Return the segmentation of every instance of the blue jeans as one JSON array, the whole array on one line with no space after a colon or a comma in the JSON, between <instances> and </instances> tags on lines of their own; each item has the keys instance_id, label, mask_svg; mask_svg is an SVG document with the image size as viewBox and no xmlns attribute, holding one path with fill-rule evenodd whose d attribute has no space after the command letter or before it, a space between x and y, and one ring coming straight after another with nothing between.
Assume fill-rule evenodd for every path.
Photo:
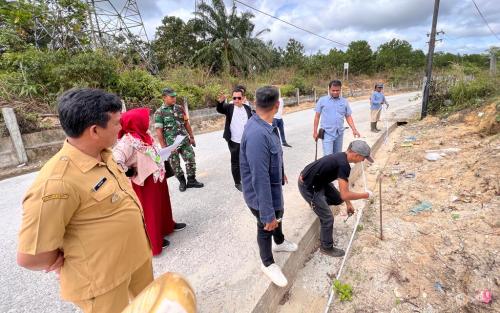
<instances>
[{"instance_id":1,"label":"blue jeans","mask_svg":"<svg viewBox=\"0 0 500 313\"><path fill-rule=\"evenodd\" d=\"M322 141L323 151L324 156L340 152L342 152L343 144L343 134L339 134L339 136L333 140L328 138Z\"/></svg>"},{"instance_id":2,"label":"blue jeans","mask_svg":"<svg viewBox=\"0 0 500 313\"><path fill-rule=\"evenodd\" d=\"M288 143L286 141L284 129L284 123L283 119L279 119L275 118L274 117L273 122L278 129L279 131L282 144Z\"/></svg>"}]
</instances>

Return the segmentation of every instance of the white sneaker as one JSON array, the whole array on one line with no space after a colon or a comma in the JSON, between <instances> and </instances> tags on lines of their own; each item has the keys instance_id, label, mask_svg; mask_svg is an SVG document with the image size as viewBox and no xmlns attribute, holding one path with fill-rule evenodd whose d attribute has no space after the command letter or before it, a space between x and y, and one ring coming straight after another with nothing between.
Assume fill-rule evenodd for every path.
<instances>
[{"instance_id":1,"label":"white sneaker","mask_svg":"<svg viewBox=\"0 0 500 313\"><path fill-rule=\"evenodd\" d=\"M290 241L286 240L284 240L284 242L278 245L273 242L273 251L278 252L293 252L297 251L298 247L298 245Z\"/></svg>"},{"instance_id":2,"label":"white sneaker","mask_svg":"<svg viewBox=\"0 0 500 313\"><path fill-rule=\"evenodd\" d=\"M280 287L284 287L286 286L288 282L286 278L282 272L280 267L276 264L274 263L267 267L262 264L261 265L261 270L270 278L273 283Z\"/></svg>"}]
</instances>

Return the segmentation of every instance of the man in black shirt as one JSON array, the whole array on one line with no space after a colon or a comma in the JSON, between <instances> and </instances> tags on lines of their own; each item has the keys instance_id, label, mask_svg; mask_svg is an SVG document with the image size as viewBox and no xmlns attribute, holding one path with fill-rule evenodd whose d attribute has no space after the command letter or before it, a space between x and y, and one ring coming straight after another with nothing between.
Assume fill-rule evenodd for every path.
<instances>
[{"instance_id":1,"label":"man in black shirt","mask_svg":"<svg viewBox=\"0 0 500 313\"><path fill-rule=\"evenodd\" d=\"M346 152L342 152L325 156L305 167L299 177L299 190L304 199L309 203L313 210L319 217L321 226L320 233L321 246L320 251L325 254L335 257L341 257L346 253L342 250L333 246L333 231L334 217L329 205L339 205L345 201L348 214L354 214L354 208L350 200L364 199L373 198L373 193L367 189L365 193L357 193L349 191L349 186L348 181L351 169L350 163L357 163L365 161L374 162L370 155L371 150L367 143L361 140L356 140L351 142ZM338 180L339 190L336 189L332 183L334 180Z\"/></svg>"}]
</instances>

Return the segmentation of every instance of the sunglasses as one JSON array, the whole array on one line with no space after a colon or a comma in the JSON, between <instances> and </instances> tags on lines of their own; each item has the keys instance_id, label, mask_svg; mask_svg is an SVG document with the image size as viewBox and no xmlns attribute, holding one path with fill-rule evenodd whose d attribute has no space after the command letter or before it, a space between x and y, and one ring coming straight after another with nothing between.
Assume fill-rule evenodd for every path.
<instances>
[{"instance_id":1,"label":"sunglasses","mask_svg":"<svg viewBox=\"0 0 500 313\"><path fill-rule=\"evenodd\" d=\"M241 97L233 97L233 100L240 100L243 98Z\"/></svg>"}]
</instances>

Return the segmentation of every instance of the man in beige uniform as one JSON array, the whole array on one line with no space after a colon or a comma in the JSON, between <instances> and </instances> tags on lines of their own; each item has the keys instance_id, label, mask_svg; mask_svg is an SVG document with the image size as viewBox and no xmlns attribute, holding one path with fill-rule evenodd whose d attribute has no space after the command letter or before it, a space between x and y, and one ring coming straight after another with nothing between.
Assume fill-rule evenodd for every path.
<instances>
[{"instance_id":1,"label":"man in beige uniform","mask_svg":"<svg viewBox=\"0 0 500 313\"><path fill-rule=\"evenodd\" d=\"M61 150L47 162L28 191L23 201L23 213L19 239L17 261L20 266L33 270L55 271L60 274L61 295L63 299L73 302L86 312L98 312L109 313L120 312L129 304L129 297L133 298L153 280L151 259L152 253L145 230L140 203L127 177L113 159L109 149L115 142L120 128L121 101L117 96L97 89L74 89L66 92L59 99L59 117L67 138Z\"/></svg>"}]
</instances>

